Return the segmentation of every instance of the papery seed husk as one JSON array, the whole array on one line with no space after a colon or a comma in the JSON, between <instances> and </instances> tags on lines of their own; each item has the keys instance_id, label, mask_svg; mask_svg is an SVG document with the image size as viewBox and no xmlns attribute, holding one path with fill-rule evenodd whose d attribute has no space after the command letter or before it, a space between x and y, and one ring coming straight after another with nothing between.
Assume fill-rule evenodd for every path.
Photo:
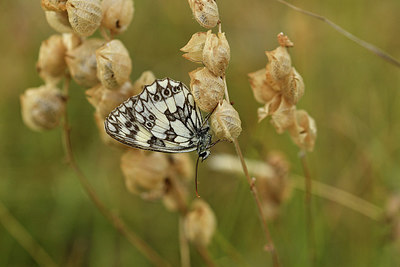
<instances>
[{"instance_id":1,"label":"papery seed husk","mask_svg":"<svg viewBox=\"0 0 400 267\"><path fill-rule=\"evenodd\" d=\"M132 20L134 11L133 0L103 0L102 2L103 18L101 23L105 28L109 29L112 34L118 34L124 32L128 27Z\"/></svg>"},{"instance_id":2,"label":"papery seed husk","mask_svg":"<svg viewBox=\"0 0 400 267\"><path fill-rule=\"evenodd\" d=\"M90 103L94 106L99 114L103 120L108 116L110 112L128 98L128 94L119 90L114 91L106 89L103 85L100 84L86 91L87 98Z\"/></svg>"},{"instance_id":3,"label":"papery seed husk","mask_svg":"<svg viewBox=\"0 0 400 267\"><path fill-rule=\"evenodd\" d=\"M215 231L216 227L216 218L214 213L210 207L205 201L201 200L196 200L192 202L191 209L186 215L184 219L184 228L185 236L192 242L198 245L203 246L207 246L211 241Z\"/></svg>"},{"instance_id":4,"label":"papery seed husk","mask_svg":"<svg viewBox=\"0 0 400 267\"><path fill-rule=\"evenodd\" d=\"M65 99L59 89L52 85L44 85L37 88L28 88L20 97L22 112L22 117L25 124L33 130L38 131L50 130L58 126L62 116L64 115L65 109Z\"/></svg>"},{"instance_id":5,"label":"papery seed husk","mask_svg":"<svg viewBox=\"0 0 400 267\"><path fill-rule=\"evenodd\" d=\"M282 33L282 32L277 35L278 43L281 45L279 46L286 47L292 47L294 46L293 42L289 39L290 38Z\"/></svg>"},{"instance_id":6,"label":"papery seed husk","mask_svg":"<svg viewBox=\"0 0 400 267\"><path fill-rule=\"evenodd\" d=\"M217 4L215 0L188 0L189 4L192 10L194 17L199 24L203 27L210 29L215 27L219 21L219 17L218 8Z\"/></svg>"},{"instance_id":7,"label":"papery seed husk","mask_svg":"<svg viewBox=\"0 0 400 267\"><path fill-rule=\"evenodd\" d=\"M66 4L67 0L41 0L41 5L43 10L48 11L62 12L66 10Z\"/></svg>"},{"instance_id":8,"label":"papery seed husk","mask_svg":"<svg viewBox=\"0 0 400 267\"><path fill-rule=\"evenodd\" d=\"M304 110L296 110L295 115L295 123L289 128L289 132L294 143L299 146L299 147L308 151L313 151L317 134L317 130L315 120Z\"/></svg>"},{"instance_id":9,"label":"papery seed husk","mask_svg":"<svg viewBox=\"0 0 400 267\"><path fill-rule=\"evenodd\" d=\"M225 71L229 63L230 57L230 48L227 40L224 33L218 33L218 35L212 34L211 30L207 32L207 36L204 47L203 52L203 63L213 74L217 76L221 76L225 75Z\"/></svg>"},{"instance_id":10,"label":"papery seed husk","mask_svg":"<svg viewBox=\"0 0 400 267\"><path fill-rule=\"evenodd\" d=\"M63 33L62 36L63 43L67 51L67 52L72 50L82 44L82 38L79 36L73 33Z\"/></svg>"},{"instance_id":11,"label":"papery seed husk","mask_svg":"<svg viewBox=\"0 0 400 267\"><path fill-rule=\"evenodd\" d=\"M153 191L160 192L164 191L164 182L168 175L169 165L166 154L161 153L144 151L136 149L130 149L125 152L121 158L121 169L123 173L128 191L132 193L138 193L141 191Z\"/></svg>"},{"instance_id":12,"label":"papery seed husk","mask_svg":"<svg viewBox=\"0 0 400 267\"><path fill-rule=\"evenodd\" d=\"M141 75L133 84L133 86L132 91L130 96L137 95L143 91L144 86L152 84L156 79L156 78L153 72L151 71L144 71Z\"/></svg>"},{"instance_id":13,"label":"papery seed husk","mask_svg":"<svg viewBox=\"0 0 400 267\"><path fill-rule=\"evenodd\" d=\"M282 95L280 94L276 94L276 95L262 107L257 109L258 117L258 122L260 122L269 115L273 114L278 108L280 106L282 99Z\"/></svg>"},{"instance_id":14,"label":"papery seed husk","mask_svg":"<svg viewBox=\"0 0 400 267\"><path fill-rule=\"evenodd\" d=\"M66 61L72 77L76 83L82 86L87 87L92 87L96 85L100 82L97 77L97 69L96 54L96 50L104 44L104 40L94 38L85 40L81 45L72 50L67 52Z\"/></svg>"},{"instance_id":15,"label":"papery seed husk","mask_svg":"<svg viewBox=\"0 0 400 267\"><path fill-rule=\"evenodd\" d=\"M266 81L266 74L265 76L266 69L264 68L257 71L248 74L249 80L249 82L255 98L257 102L264 104L267 103L272 100L272 99L278 92L272 89L272 88Z\"/></svg>"},{"instance_id":16,"label":"papery seed husk","mask_svg":"<svg viewBox=\"0 0 400 267\"><path fill-rule=\"evenodd\" d=\"M93 34L101 24L102 16L102 11L101 4L100 0L67 0L66 6L68 14L68 18L72 28L78 34L82 36L89 36Z\"/></svg>"},{"instance_id":17,"label":"papery seed husk","mask_svg":"<svg viewBox=\"0 0 400 267\"><path fill-rule=\"evenodd\" d=\"M287 101L285 98L281 97L280 100L281 100L277 109L273 111L270 112L271 116L271 123L275 128L277 132L281 134L295 123L295 115L296 107Z\"/></svg>"},{"instance_id":18,"label":"papery seed husk","mask_svg":"<svg viewBox=\"0 0 400 267\"><path fill-rule=\"evenodd\" d=\"M207 33L205 32L198 32L194 34L193 34L191 38L187 44L182 48L180 50L183 52L187 52L181 56L193 62L197 63L201 63L203 60L203 51L204 47L207 37Z\"/></svg>"},{"instance_id":19,"label":"papery seed husk","mask_svg":"<svg viewBox=\"0 0 400 267\"><path fill-rule=\"evenodd\" d=\"M65 12L45 11L45 16L48 23L52 28L58 32L63 33L68 33L73 32L73 30L69 22L67 12Z\"/></svg>"},{"instance_id":20,"label":"papery seed husk","mask_svg":"<svg viewBox=\"0 0 400 267\"><path fill-rule=\"evenodd\" d=\"M282 83L285 78L291 73L292 69L290 56L285 47L279 47L272 51L265 51L269 61L266 67L266 74L267 82L274 90L278 91L282 91Z\"/></svg>"},{"instance_id":21,"label":"papery seed husk","mask_svg":"<svg viewBox=\"0 0 400 267\"><path fill-rule=\"evenodd\" d=\"M128 51L120 40L113 40L108 42L101 47L96 51L97 69L97 76L101 82L106 88L111 89L117 89L124 83L128 80L132 68L132 64L129 53Z\"/></svg>"},{"instance_id":22,"label":"papery seed husk","mask_svg":"<svg viewBox=\"0 0 400 267\"><path fill-rule=\"evenodd\" d=\"M214 133L216 137L222 140L226 140L232 142L239 136L242 130L241 125L241 121L238 112L234 109L232 105L225 100L220 102L211 116L210 119L211 128Z\"/></svg>"},{"instance_id":23,"label":"papery seed husk","mask_svg":"<svg viewBox=\"0 0 400 267\"><path fill-rule=\"evenodd\" d=\"M285 80L287 80L286 84L282 87L282 93L288 102L294 105L298 102L301 97L303 96L305 87L304 84L303 80L299 73L298 73L294 67L293 67L291 72Z\"/></svg>"},{"instance_id":24,"label":"papery seed husk","mask_svg":"<svg viewBox=\"0 0 400 267\"><path fill-rule=\"evenodd\" d=\"M206 68L199 68L189 73L191 79L190 86L195 101L201 110L208 112L213 111L217 104L223 99L225 86L222 78L216 76L212 73Z\"/></svg>"},{"instance_id":25,"label":"papery seed husk","mask_svg":"<svg viewBox=\"0 0 400 267\"><path fill-rule=\"evenodd\" d=\"M51 35L47 40L43 41L40 47L38 61L36 67L40 77L48 83L55 83L59 81L63 77L65 73L66 63L64 57L65 57L66 49L63 43L62 36L60 35Z\"/></svg>"},{"instance_id":26,"label":"papery seed husk","mask_svg":"<svg viewBox=\"0 0 400 267\"><path fill-rule=\"evenodd\" d=\"M180 178L187 181L193 177L194 175L194 170L192 161L190 157L187 153L174 153L169 155L170 165L171 169L171 173L179 178Z\"/></svg>"}]
</instances>

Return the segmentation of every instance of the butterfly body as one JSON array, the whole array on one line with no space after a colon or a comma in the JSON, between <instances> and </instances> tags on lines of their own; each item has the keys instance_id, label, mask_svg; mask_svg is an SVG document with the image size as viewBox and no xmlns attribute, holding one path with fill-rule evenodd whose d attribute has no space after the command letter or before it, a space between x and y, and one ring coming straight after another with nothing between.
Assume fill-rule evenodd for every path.
<instances>
[{"instance_id":1,"label":"butterfly body","mask_svg":"<svg viewBox=\"0 0 400 267\"><path fill-rule=\"evenodd\" d=\"M167 78L157 80L153 83L144 87L143 91L139 95L129 98L111 112L105 121L105 130L111 137L122 143L132 147L148 150L170 153L189 152L197 150L199 157L203 160L207 158L210 154L209 149L211 145L211 136L208 123L204 121L191 93L183 83Z\"/></svg>"}]
</instances>

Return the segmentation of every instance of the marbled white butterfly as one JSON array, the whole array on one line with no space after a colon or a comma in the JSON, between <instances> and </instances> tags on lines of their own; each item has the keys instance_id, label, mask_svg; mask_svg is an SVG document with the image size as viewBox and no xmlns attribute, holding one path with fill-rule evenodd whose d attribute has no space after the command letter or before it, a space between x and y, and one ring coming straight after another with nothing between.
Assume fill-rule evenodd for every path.
<instances>
[{"instance_id":1,"label":"marbled white butterfly","mask_svg":"<svg viewBox=\"0 0 400 267\"><path fill-rule=\"evenodd\" d=\"M200 158L204 160L208 157L210 153L209 149L212 145L208 122L202 118L200 111L195 102L193 96L188 89L183 83L167 78L157 80L153 83L144 87L143 91L139 95L131 97L114 109L105 120L105 130L111 137L122 143L132 147L148 150L171 153L188 152L196 150Z\"/></svg>"}]
</instances>

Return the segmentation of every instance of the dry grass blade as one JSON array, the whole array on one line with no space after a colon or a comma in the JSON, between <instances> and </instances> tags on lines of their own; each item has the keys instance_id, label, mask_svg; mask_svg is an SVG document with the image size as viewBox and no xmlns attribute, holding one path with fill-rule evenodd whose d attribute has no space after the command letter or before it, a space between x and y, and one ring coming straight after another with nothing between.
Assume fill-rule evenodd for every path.
<instances>
[{"instance_id":1,"label":"dry grass blade","mask_svg":"<svg viewBox=\"0 0 400 267\"><path fill-rule=\"evenodd\" d=\"M312 12L305 10L287 2L283 0L275 0L299 12L317 19L322 21L326 23L340 33L361 46L390 63L400 68L400 61L399 61L379 48L361 39L349 32L344 29L327 18Z\"/></svg>"}]
</instances>

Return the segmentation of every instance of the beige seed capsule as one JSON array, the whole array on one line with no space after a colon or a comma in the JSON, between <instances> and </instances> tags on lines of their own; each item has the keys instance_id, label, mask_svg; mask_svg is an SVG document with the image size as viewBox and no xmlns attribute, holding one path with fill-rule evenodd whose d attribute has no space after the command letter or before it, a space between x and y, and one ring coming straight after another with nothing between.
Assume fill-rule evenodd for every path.
<instances>
[{"instance_id":1,"label":"beige seed capsule","mask_svg":"<svg viewBox=\"0 0 400 267\"><path fill-rule=\"evenodd\" d=\"M133 86L132 91L130 96L137 95L143 91L144 86L152 84L156 79L156 78L153 72L151 71L144 71L141 75L133 84Z\"/></svg>"},{"instance_id":2,"label":"beige seed capsule","mask_svg":"<svg viewBox=\"0 0 400 267\"><path fill-rule=\"evenodd\" d=\"M216 229L216 218L214 213L208 204L202 200L198 199L192 202L191 209L186 215L184 219L184 228L185 236L192 242L198 245L203 246L207 246L211 241Z\"/></svg>"},{"instance_id":3,"label":"beige seed capsule","mask_svg":"<svg viewBox=\"0 0 400 267\"><path fill-rule=\"evenodd\" d=\"M191 9L195 19L202 27L208 28L210 29L215 27L219 21L219 15L218 8L217 4L215 0L188 0Z\"/></svg>"},{"instance_id":4,"label":"beige seed capsule","mask_svg":"<svg viewBox=\"0 0 400 267\"><path fill-rule=\"evenodd\" d=\"M212 114L210 120L211 128L214 133L216 137L222 140L226 140L232 142L239 136L242 130L241 125L241 121L238 112L234 109L232 105L225 100L222 100L218 105L214 112Z\"/></svg>"},{"instance_id":5,"label":"beige seed capsule","mask_svg":"<svg viewBox=\"0 0 400 267\"><path fill-rule=\"evenodd\" d=\"M61 12L66 10L66 4L67 0L41 0L41 5L43 10L48 11L50 11Z\"/></svg>"},{"instance_id":6,"label":"beige seed capsule","mask_svg":"<svg viewBox=\"0 0 400 267\"><path fill-rule=\"evenodd\" d=\"M278 91L282 91L282 83L287 76L291 73L292 69L291 63L291 59L286 47L282 47L280 46L274 50L265 52L267 56L269 61L266 67L266 74L267 82L274 90Z\"/></svg>"},{"instance_id":7,"label":"beige seed capsule","mask_svg":"<svg viewBox=\"0 0 400 267\"><path fill-rule=\"evenodd\" d=\"M152 152L135 149L130 149L125 152L121 158L121 169L123 173L128 191L135 194L139 194L145 192L149 193L152 195L157 195L161 196L164 191L165 180L168 176L169 166L167 155L162 153Z\"/></svg>"},{"instance_id":8,"label":"beige seed capsule","mask_svg":"<svg viewBox=\"0 0 400 267\"><path fill-rule=\"evenodd\" d=\"M20 97L21 106L22 110L22 117L24 122L27 126L33 130L38 131L50 130L58 126L61 119L65 111L65 100L59 89L51 85L44 85L37 88L31 88L26 90Z\"/></svg>"},{"instance_id":9,"label":"beige seed capsule","mask_svg":"<svg viewBox=\"0 0 400 267\"><path fill-rule=\"evenodd\" d=\"M255 98L258 103L264 104L272 100L272 99L278 92L272 89L272 88L266 81L265 68L264 68L257 71L248 74L249 80L249 82Z\"/></svg>"},{"instance_id":10,"label":"beige seed capsule","mask_svg":"<svg viewBox=\"0 0 400 267\"><path fill-rule=\"evenodd\" d=\"M128 27L133 17L134 11L133 0L103 0L102 2L103 18L101 23L105 28L109 29L112 34L118 34L124 32Z\"/></svg>"},{"instance_id":11,"label":"beige seed capsule","mask_svg":"<svg viewBox=\"0 0 400 267\"><path fill-rule=\"evenodd\" d=\"M200 109L206 112L210 112L214 110L219 101L223 100L224 92L224 82L222 78L216 76L212 73L206 68L199 68L189 73L191 79L190 86L193 95L196 102Z\"/></svg>"},{"instance_id":12,"label":"beige seed capsule","mask_svg":"<svg viewBox=\"0 0 400 267\"><path fill-rule=\"evenodd\" d=\"M102 85L100 84L88 90L87 89L86 93L88 101L93 105L103 120L108 116L111 111L128 98L128 94L119 90L113 91L107 89Z\"/></svg>"},{"instance_id":13,"label":"beige seed capsule","mask_svg":"<svg viewBox=\"0 0 400 267\"><path fill-rule=\"evenodd\" d=\"M101 47L96 51L97 69L97 76L103 85L107 88L113 90L119 87L128 80L132 69L130 56L128 51L120 40L112 40Z\"/></svg>"},{"instance_id":14,"label":"beige seed capsule","mask_svg":"<svg viewBox=\"0 0 400 267\"><path fill-rule=\"evenodd\" d=\"M67 52L72 50L82 44L82 38L79 36L73 33L63 33L62 36L63 43L67 51Z\"/></svg>"},{"instance_id":15,"label":"beige seed capsule","mask_svg":"<svg viewBox=\"0 0 400 267\"><path fill-rule=\"evenodd\" d=\"M295 110L295 123L288 129L292 139L295 144L299 146L299 147L308 151L312 151L314 147L317 134L317 130L315 120L304 110Z\"/></svg>"},{"instance_id":16,"label":"beige seed capsule","mask_svg":"<svg viewBox=\"0 0 400 267\"><path fill-rule=\"evenodd\" d=\"M200 63L203 61L203 53L204 47L207 37L207 33L205 32L198 32L194 34L193 34L191 38L188 42L184 47L180 49L183 53L184 51L186 53L182 55L184 58L193 62Z\"/></svg>"},{"instance_id":17,"label":"beige seed capsule","mask_svg":"<svg viewBox=\"0 0 400 267\"><path fill-rule=\"evenodd\" d=\"M296 70L293 66L291 72L285 80L285 84L282 89L282 93L288 102L294 105L298 102L301 97L303 96L305 88L303 80L301 76Z\"/></svg>"},{"instance_id":18,"label":"beige seed capsule","mask_svg":"<svg viewBox=\"0 0 400 267\"><path fill-rule=\"evenodd\" d=\"M230 57L230 48L227 40L224 33L218 33L218 36L213 34L210 29L207 34L203 52L203 62L206 67L213 73L217 76L221 76L225 75L225 71L229 63Z\"/></svg>"},{"instance_id":19,"label":"beige seed capsule","mask_svg":"<svg viewBox=\"0 0 400 267\"><path fill-rule=\"evenodd\" d=\"M102 11L101 4L100 0L68 0L66 4L66 8L68 13L68 18L71 25L74 31L78 34L82 36L89 36L93 34L101 24L102 16Z\"/></svg>"},{"instance_id":20,"label":"beige seed capsule","mask_svg":"<svg viewBox=\"0 0 400 267\"><path fill-rule=\"evenodd\" d=\"M92 87L98 84L99 82L97 75L96 50L104 44L104 40L100 39L87 39L79 46L72 50L67 52L66 59L67 64L71 75L75 82L80 85L86 87Z\"/></svg>"},{"instance_id":21,"label":"beige seed capsule","mask_svg":"<svg viewBox=\"0 0 400 267\"><path fill-rule=\"evenodd\" d=\"M65 58L66 49L64 45L63 40L61 35L51 35L47 40L43 41L40 47L38 61L36 65L36 68L41 78L47 83L55 83L59 81L64 75L66 66Z\"/></svg>"},{"instance_id":22,"label":"beige seed capsule","mask_svg":"<svg viewBox=\"0 0 400 267\"><path fill-rule=\"evenodd\" d=\"M50 26L51 27L58 32L63 33L69 33L73 31L73 30L69 22L67 12L65 12L45 11L45 16L47 21Z\"/></svg>"}]
</instances>

